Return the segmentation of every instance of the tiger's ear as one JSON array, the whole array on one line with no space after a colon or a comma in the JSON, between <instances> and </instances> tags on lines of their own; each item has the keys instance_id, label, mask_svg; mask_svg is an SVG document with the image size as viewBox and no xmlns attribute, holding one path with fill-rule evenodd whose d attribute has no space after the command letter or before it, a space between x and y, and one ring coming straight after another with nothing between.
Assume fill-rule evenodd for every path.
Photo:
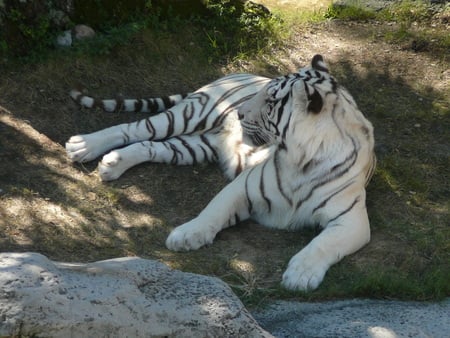
<instances>
[{"instance_id":1,"label":"tiger's ear","mask_svg":"<svg viewBox=\"0 0 450 338\"><path fill-rule=\"evenodd\" d=\"M300 80L299 81L295 81L292 87L292 93L294 109L296 110L303 111L307 111L308 103L308 98L306 90L304 81Z\"/></svg>"},{"instance_id":2,"label":"tiger's ear","mask_svg":"<svg viewBox=\"0 0 450 338\"><path fill-rule=\"evenodd\" d=\"M313 69L324 72L329 73L329 70L322 56L322 55L317 54L313 56L311 63Z\"/></svg>"}]
</instances>

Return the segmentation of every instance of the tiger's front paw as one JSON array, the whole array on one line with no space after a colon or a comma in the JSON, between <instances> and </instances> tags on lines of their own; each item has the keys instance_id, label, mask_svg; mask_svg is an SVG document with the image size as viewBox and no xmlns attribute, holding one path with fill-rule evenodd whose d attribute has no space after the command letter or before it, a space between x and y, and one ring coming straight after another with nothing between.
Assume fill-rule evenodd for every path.
<instances>
[{"instance_id":1,"label":"tiger's front paw","mask_svg":"<svg viewBox=\"0 0 450 338\"><path fill-rule=\"evenodd\" d=\"M322 281L330 265L324 262L323 257L311 255L307 247L305 249L301 251L291 259L286 270L283 275L282 284L285 288L292 290L309 291L316 289Z\"/></svg>"},{"instance_id":2,"label":"tiger's front paw","mask_svg":"<svg viewBox=\"0 0 450 338\"><path fill-rule=\"evenodd\" d=\"M215 233L211 227L199 225L198 223L192 221L179 226L171 232L166 241L166 247L171 250L176 251L185 251L194 250L198 249L203 246L212 243L215 236Z\"/></svg>"}]
</instances>

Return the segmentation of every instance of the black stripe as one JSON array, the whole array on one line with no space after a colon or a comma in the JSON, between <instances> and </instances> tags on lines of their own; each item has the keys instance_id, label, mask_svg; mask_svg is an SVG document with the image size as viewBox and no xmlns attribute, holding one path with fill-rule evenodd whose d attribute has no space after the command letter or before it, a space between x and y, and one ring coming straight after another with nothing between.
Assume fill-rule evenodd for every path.
<instances>
[{"instance_id":1,"label":"black stripe","mask_svg":"<svg viewBox=\"0 0 450 338\"><path fill-rule=\"evenodd\" d=\"M168 112L167 110L165 114L168 120L167 130L166 135L166 137L169 137L173 135L174 129L174 117L173 113L169 110Z\"/></svg>"},{"instance_id":2,"label":"black stripe","mask_svg":"<svg viewBox=\"0 0 450 338\"><path fill-rule=\"evenodd\" d=\"M121 112L123 110L124 104L124 98L120 95L118 95L115 100L116 101L116 105L114 111L115 112ZM103 106L104 108L104 103Z\"/></svg>"},{"instance_id":3,"label":"black stripe","mask_svg":"<svg viewBox=\"0 0 450 338\"><path fill-rule=\"evenodd\" d=\"M285 142L283 141L285 140L280 140L282 141L278 144L277 151L287 151L287 146Z\"/></svg>"},{"instance_id":4,"label":"black stripe","mask_svg":"<svg viewBox=\"0 0 450 338\"><path fill-rule=\"evenodd\" d=\"M183 154L175 145L170 142L167 142L170 148L173 152L173 158L172 156L171 164L175 164L174 165L178 163L178 156L179 154L179 158L182 159L184 158Z\"/></svg>"},{"instance_id":5,"label":"black stripe","mask_svg":"<svg viewBox=\"0 0 450 338\"><path fill-rule=\"evenodd\" d=\"M129 144L129 142L130 138L128 134L124 132L122 132L123 145L124 144Z\"/></svg>"},{"instance_id":6,"label":"black stripe","mask_svg":"<svg viewBox=\"0 0 450 338\"><path fill-rule=\"evenodd\" d=\"M338 101L337 98L334 104L332 109L332 113L331 113L333 121L339 131L339 132L342 138L344 136L344 132L342 131L341 127L338 123L336 117L338 105ZM343 112L343 108L341 107L342 110L341 113Z\"/></svg>"},{"instance_id":7,"label":"black stripe","mask_svg":"<svg viewBox=\"0 0 450 338\"><path fill-rule=\"evenodd\" d=\"M213 154L213 158L215 162L216 161L220 158L219 157L217 153L216 150L210 143L208 139L205 135L200 135L200 138L203 143L210 149Z\"/></svg>"},{"instance_id":8,"label":"black stripe","mask_svg":"<svg viewBox=\"0 0 450 338\"><path fill-rule=\"evenodd\" d=\"M183 134L185 133L188 126L189 122L192 118L194 114L195 109L194 107L194 103L192 102L188 103L190 104L186 104L183 110L183 119L184 125L183 130Z\"/></svg>"},{"instance_id":9,"label":"black stripe","mask_svg":"<svg viewBox=\"0 0 450 338\"><path fill-rule=\"evenodd\" d=\"M296 210L307 200L311 197L315 190L323 186L348 172L352 166L353 166L357 159L357 151L355 143L353 143L354 149L342 162L334 166L329 172L330 176L326 175L321 175L325 177L325 179L319 181L314 185L306 196L302 199L298 201L296 205ZM295 190L301 189L301 185L297 187L296 186Z\"/></svg>"},{"instance_id":10,"label":"black stripe","mask_svg":"<svg viewBox=\"0 0 450 338\"><path fill-rule=\"evenodd\" d=\"M149 118L145 120L146 127L151 136L150 135L149 139L153 139L155 134L155 129Z\"/></svg>"},{"instance_id":11,"label":"black stripe","mask_svg":"<svg viewBox=\"0 0 450 338\"><path fill-rule=\"evenodd\" d=\"M175 137L175 139L178 139L181 143L187 150L191 156L193 161L194 166L196 163L197 165L197 160L196 155L194 150L186 140L180 137Z\"/></svg>"},{"instance_id":12,"label":"black stripe","mask_svg":"<svg viewBox=\"0 0 450 338\"><path fill-rule=\"evenodd\" d=\"M214 162L214 159L209 157L208 155L209 155L208 151L204 148L202 144L197 145L199 146L202 151L204 156L204 160L210 162Z\"/></svg>"},{"instance_id":13,"label":"black stripe","mask_svg":"<svg viewBox=\"0 0 450 338\"><path fill-rule=\"evenodd\" d=\"M143 101L141 100L136 100L136 101L134 105L134 111L137 112L141 112L143 105Z\"/></svg>"},{"instance_id":14,"label":"black stripe","mask_svg":"<svg viewBox=\"0 0 450 338\"><path fill-rule=\"evenodd\" d=\"M200 130L200 131L204 131L206 128L207 117L204 118L198 122L196 126L194 128L192 132L193 133Z\"/></svg>"},{"instance_id":15,"label":"black stripe","mask_svg":"<svg viewBox=\"0 0 450 338\"><path fill-rule=\"evenodd\" d=\"M147 104L149 112L153 114L157 113L159 111L159 107L155 99L147 99Z\"/></svg>"},{"instance_id":16,"label":"black stripe","mask_svg":"<svg viewBox=\"0 0 450 338\"><path fill-rule=\"evenodd\" d=\"M287 102L290 98L292 94L291 90L288 94L287 94L282 98L280 107L278 109L277 119L277 123L279 123L281 119L282 115L282 114L284 111L284 107L285 107Z\"/></svg>"},{"instance_id":17,"label":"black stripe","mask_svg":"<svg viewBox=\"0 0 450 338\"><path fill-rule=\"evenodd\" d=\"M249 193L248 180L250 175L254 169L256 167L252 167L247 173L247 175L245 179L245 191L247 202L249 214L252 214L253 209L253 205L250 198Z\"/></svg>"},{"instance_id":18,"label":"black stripe","mask_svg":"<svg viewBox=\"0 0 450 338\"><path fill-rule=\"evenodd\" d=\"M168 96L165 96L161 97L161 99L162 100L164 105L163 110L165 110L173 106L173 104Z\"/></svg>"},{"instance_id":19,"label":"black stripe","mask_svg":"<svg viewBox=\"0 0 450 338\"><path fill-rule=\"evenodd\" d=\"M260 192L263 198L267 204L269 214L271 211L271 201L265 194L264 175L264 171L266 166L268 162L267 161L263 164L260 177L260 182L259 186Z\"/></svg>"},{"instance_id":20,"label":"black stripe","mask_svg":"<svg viewBox=\"0 0 450 338\"><path fill-rule=\"evenodd\" d=\"M354 182L352 179L351 181L346 183L345 185L341 187L325 199L318 205L312 210L312 214L313 214L318 210L322 208L326 205L329 200L344 190L354 183Z\"/></svg>"},{"instance_id":21,"label":"black stripe","mask_svg":"<svg viewBox=\"0 0 450 338\"><path fill-rule=\"evenodd\" d=\"M242 171L242 161L241 156L242 155L238 154L238 163L235 168L235 174L234 174L236 178Z\"/></svg>"},{"instance_id":22,"label":"black stripe","mask_svg":"<svg viewBox=\"0 0 450 338\"><path fill-rule=\"evenodd\" d=\"M283 90L286 85L290 80L289 76L287 76L289 75L285 76L282 78L282 82L280 86L280 90Z\"/></svg>"},{"instance_id":23,"label":"black stripe","mask_svg":"<svg viewBox=\"0 0 450 338\"><path fill-rule=\"evenodd\" d=\"M309 161L304 165L303 166L302 170L303 174L307 174L308 170L309 172L311 168L317 164L316 160L314 159L312 159Z\"/></svg>"},{"instance_id":24,"label":"black stripe","mask_svg":"<svg viewBox=\"0 0 450 338\"><path fill-rule=\"evenodd\" d=\"M336 80L332 77L330 77L329 80L331 82L332 86L332 90L335 94L337 91L338 86Z\"/></svg>"},{"instance_id":25,"label":"black stripe","mask_svg":"<svg viewBox=\"0 0 450 338\"><path fill-rule=\"evenodd\" d=\"M276 173L276 177L277 187L281 194L286 200L289 204L291 207L293 204L293 202L283 189L281 181L280 172L281 168L280 170L278 159L278 148L277 151L276 150L273 158L275 173Z\"/></svg>"},{"instance_id":26,"label":"black stripe","mask_svg":"<svg viewBox=\"0 0 450 338\"><path fill-rule=\"evenodd\" d=\"M357 196L351 205L346 209L341 212L333 218L328 221L328 224L334 221L347 213L359 202L360 198L360 196Z\"/></svg>"}]
</instances>

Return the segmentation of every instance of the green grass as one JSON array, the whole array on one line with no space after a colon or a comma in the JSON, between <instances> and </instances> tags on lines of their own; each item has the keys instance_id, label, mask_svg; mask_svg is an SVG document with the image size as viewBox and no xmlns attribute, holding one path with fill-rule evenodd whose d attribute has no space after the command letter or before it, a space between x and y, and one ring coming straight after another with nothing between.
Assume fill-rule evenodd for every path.
<instances>
[{"instance_id":1,"label":"green grass","mask_svg":"<svg viewBox=\"0 0 450 338\"><path fill-rule=\"evenodd\" d=\"M377 16L378 19L382 19L386 21L394 21L406 23L421 22L429 21L432 17L434 13L431 6L429 1L420 1L405 0L394 3L387 8L382 10Z\"/></svg>"},{"instance_id":2,"label":"green grass","mask_svg":"<svg viewBox=\"0 0 450 338\"><path fill-rule=\"evenodd\" d=\"M376 13L372 10L367 9L362 7L359 2L355 2L355 4L351 4L345 5L333 3L329 6L324 16L325 18L330 19L337 19L351 21L365 21L376 18Z\"/></svg>"}]
</instances>

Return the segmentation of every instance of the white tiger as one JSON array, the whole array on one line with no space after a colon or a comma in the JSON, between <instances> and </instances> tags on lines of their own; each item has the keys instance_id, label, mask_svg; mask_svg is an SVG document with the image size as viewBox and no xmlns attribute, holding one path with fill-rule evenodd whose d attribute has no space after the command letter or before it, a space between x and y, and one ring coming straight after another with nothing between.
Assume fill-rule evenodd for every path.
<instances>
[{"instance_id":1,"label":"white tiger","mask_svg":"<svg viewBox=\"0 0 450 338\"><path fill-rule=\"evenodd\" d=\"M309 66L289 75L273 79L247 74L238 74L226 76L186 96L173 96L160 99L132 100L95 100L76 91L71 92L72 97L85 107L100 105L106 110L149 111L153 115L138 122L111 127L91 134L74 136L66 143L67 155L75 162L89 161L110 150L121 146L129 145L105 154L98 168L101 179L114 180L132 166L147 161L177 164L193 164L204 161L218 161L226 176L232 180L203 210L196 218L174 229L167 238L165 246L174 251L194 250L212 243L217 233L223 229L250 218L266 226L281 229L294 230L304 226L317 225L322 228L321 233L291 259L281 282L287 289L310 290L317 288L330 266L365 245L370 240L370 227L365 203L366 195L365 188L375 168L373 127L360 111L350 94L330 75L322 57L316 54Z\"/></svg>"}]
</instances>

